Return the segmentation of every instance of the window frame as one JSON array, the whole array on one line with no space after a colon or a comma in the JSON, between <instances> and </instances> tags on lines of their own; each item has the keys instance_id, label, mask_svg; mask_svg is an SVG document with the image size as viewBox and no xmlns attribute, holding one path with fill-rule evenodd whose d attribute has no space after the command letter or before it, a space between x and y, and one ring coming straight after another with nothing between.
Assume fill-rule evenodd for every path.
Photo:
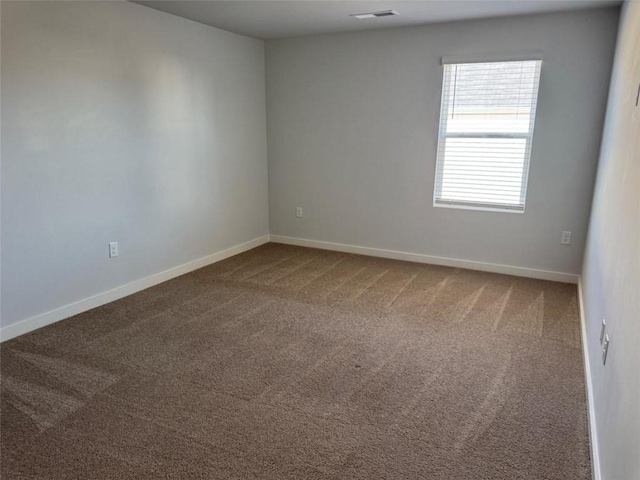
<instances>
[{"instance_id":1,"label":"window frame","mask_svg":"<svg viewBox=\"0 0 640 480\"><path fill-rule=\"evenodd\" d=\"M525 213L532 153L532 148L540 89L542 65L542 55L538 52L520 55L509 55L486 57L442 57L443 70L437 145L433 197L433 207L521 214ZM535 101L530 112L529 131L520 133L510 132L447 133L446 129L449 111L445 112L445 95L449 92L448 83L452 82L447 67L454 65L480 63L526 62L528 61L537 61L537 83L535 87ZM511 206L504 204L475 201L469 201L438 199L438 193L441 194L444 175L444 165L445 143L448 138L484 138L507 139L521 139L525 140L523 172L520 185L520 204ZM447 100L447 108L449 104Z\"/></svg>"}]
</instances>

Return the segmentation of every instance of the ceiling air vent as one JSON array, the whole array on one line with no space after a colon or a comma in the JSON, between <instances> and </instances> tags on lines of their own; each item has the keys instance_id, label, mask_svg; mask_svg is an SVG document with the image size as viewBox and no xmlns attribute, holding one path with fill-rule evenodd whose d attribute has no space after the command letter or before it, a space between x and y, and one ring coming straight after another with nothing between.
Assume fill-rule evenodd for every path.
<instances>
[{"instance_id":1,"label":"ceiling air vent","mask_svg":"<svg viewBox=\"0 0 640 480\"><path fill-rule=\"evenodd\" d=\"M350 16L359 19L366 19L380 17L396 16L400 14L393 10L385 10L383 11L372 12L355 14L350 14Z\"/></svg>"}]
</instances>

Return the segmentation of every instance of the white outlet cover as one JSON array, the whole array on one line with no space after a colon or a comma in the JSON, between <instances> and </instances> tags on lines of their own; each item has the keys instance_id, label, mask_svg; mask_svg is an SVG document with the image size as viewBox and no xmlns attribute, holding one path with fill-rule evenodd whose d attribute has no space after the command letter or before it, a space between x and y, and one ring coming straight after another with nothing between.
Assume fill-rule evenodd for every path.
<instances>
[{"instance_id":1,"label":"white outlet cover","mask_svg":"<svg viewBox=\"0 0 640 480\"><path fill-rule=\"evenodd\" d=\"M606 363L608 351L610 343L609 334L605 335L605 336L602 353L602 362L604 366Z\"/></svg>"}]
</instances>

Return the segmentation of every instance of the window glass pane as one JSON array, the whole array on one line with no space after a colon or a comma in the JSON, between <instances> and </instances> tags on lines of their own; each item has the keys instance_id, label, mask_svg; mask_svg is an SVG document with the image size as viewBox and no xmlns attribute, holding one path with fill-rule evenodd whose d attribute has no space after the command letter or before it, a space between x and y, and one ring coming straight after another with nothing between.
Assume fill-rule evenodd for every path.
<instances>
[{"instance_id":1,"label":"window glass pane","mask_svg":"<svg viewBox=\"0 0 640 480\"><path fill-rule=\"evenodd\" d=\"M498 203L506 205L519 205L521 200L521 186L524 169L526 139L459 138L447 138L445 142L445 150L441 196L448 199L466 202L477 202Z\"/></svg>"}]
</instances>

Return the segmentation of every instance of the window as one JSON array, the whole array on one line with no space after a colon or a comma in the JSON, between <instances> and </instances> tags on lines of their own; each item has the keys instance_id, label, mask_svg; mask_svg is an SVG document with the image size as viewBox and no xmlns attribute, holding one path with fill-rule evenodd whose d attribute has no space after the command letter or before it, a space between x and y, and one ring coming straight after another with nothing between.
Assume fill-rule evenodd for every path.
<instances>
[{"instance_id":1,"label":"window","mask_svg":"<svg viewBox=\"0 0 640 480\"><path fill-rule=\"evenodd\" d=\"M444 71L434 198L434 206L445 206L506 211L524 212L530 157L536 110L541 60L460 63L443 58Z\"/></svg>"}]
</instances>

